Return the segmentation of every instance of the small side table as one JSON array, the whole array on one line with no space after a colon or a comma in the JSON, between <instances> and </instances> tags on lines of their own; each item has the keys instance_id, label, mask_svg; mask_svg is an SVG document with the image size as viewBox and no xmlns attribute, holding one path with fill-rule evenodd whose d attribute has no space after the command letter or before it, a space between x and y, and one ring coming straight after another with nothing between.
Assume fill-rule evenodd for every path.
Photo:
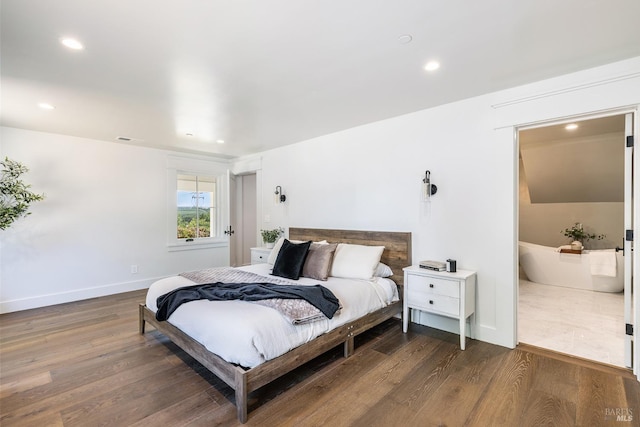
<instances>
[{"instance_id":1,"label":"small side table","mask_svg":"<svg viewBox=\"0 0 640 427\"><path fill-rule=\"evenodd\" d=\"M460 326L460 347L464 351L466 336L466 319L471 316L471 335L475 328L475 299L476 273L472 271L460 270L454 273L435 271L414 266L404 268L403 332L407 333L410 312L410 308L438 315L458 319Z\"/></svg>"}]
</instances>

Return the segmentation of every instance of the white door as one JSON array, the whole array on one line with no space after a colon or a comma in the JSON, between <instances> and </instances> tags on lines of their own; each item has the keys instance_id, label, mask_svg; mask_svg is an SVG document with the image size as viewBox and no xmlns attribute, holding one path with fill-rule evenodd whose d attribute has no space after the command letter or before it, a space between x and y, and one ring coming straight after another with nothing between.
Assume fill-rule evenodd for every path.
<instances>
[{"instance_id":1,"label":"white door","mask_svg":"<svg viewBox=\"0 0 640 427\"><path fill-rule=\"evenodd\" d=\"M633 275L637 268L636 259L637 255L634 251L634 241L637 234L635 227L635 202L638 198L633 184L635 176L638 172L638 168L635 164L634 153L634 113L626 113L625 118L625 185L624 226L625 230L624 253L624 308L625 334L625 348L624 352L625 366L634 369L634 373L638 376L638 351L633 348L638 332L635 326L637 315L634 311L634 304L638 310L638 295L634 295L633 291L636 286L636 279Z\"/></svg>"}]
</instances>

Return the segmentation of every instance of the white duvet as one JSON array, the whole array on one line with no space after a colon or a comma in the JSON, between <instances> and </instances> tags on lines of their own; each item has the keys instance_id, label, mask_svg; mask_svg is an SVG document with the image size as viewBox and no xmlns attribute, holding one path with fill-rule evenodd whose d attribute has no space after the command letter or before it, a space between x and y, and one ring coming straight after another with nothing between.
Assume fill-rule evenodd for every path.
<instances>
[{"instance_id":1,"label":"white duvet","mask_svg":"<svg viewBox=\"0 0 640 427\"><path fill-rule=\"evenodd\" d=\"M169 318L169 322L203 345L209 350L227 361L246 367L254 367L266 361L279 356L296 347L309 341L322 334L350 321L377 310L398 299L397 288L393 281L383 278L376 278L371 281L330 277L326 282L305 278L295 281L291 280L291 284L308 285L320 284L331 290L339 300L342 308L332 319L324 319L307 324L294 325L289 322L275 309L244 301L214 301L202 300L189 302L180 306ZM160 296L176 288L193 285L192 281L180 276L172 276L156 282L149 288L146 299L146 306L155 313L157 309L156 300ZM257 264L243 267L240 269L268 276L271 268L270 264Z\"/></svg>"}]
</instances>

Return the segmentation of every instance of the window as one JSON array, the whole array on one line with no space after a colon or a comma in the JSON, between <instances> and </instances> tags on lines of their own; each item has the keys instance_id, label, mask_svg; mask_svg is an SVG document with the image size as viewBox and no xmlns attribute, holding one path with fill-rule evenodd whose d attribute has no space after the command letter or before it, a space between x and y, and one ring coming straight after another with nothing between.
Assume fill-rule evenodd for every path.
<instances>
[{"instance_id":1,"label":"window","mask_svg":"<svg viewBox=\"0 0 640 427\"><path fill-rule=\"evenodd\" d=\"M212 177L207 177L177 173L177 192L176 196L177 208L177 238L189 241L194 241L197 239L217 237L218 233L216 225L218 224L216 200L217 200L217 186L216 179Z\"/></svg>"},{"instance_id":2,"label":"window","mask_svg":"<svg viewBox=\"0 0 640 427\"><path fill-rule=\"evenodd\" d=\"M226 163L180 156L168 156L166 172L166 238L168 251L201 250L207 250L213 248L229 247L229 236L223 233L229 222L228 191L228 172Z\"/></svg>"}]
</instances>

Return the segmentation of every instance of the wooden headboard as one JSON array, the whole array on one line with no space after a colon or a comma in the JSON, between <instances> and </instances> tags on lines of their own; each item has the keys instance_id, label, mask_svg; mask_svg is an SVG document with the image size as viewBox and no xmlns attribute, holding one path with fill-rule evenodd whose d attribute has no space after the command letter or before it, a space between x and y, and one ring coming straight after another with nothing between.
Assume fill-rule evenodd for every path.
<instances>
[{"instance_id":1,"label":"wooden headboard","mask_svg":"<svg viewBox=\"0 0 640 427\"><path fill-rule=\"evenodd\" d=\"M386 246L380 261L390 266L394 274L391 278L399 285L404 285L404 279L403 268L412 265L412 259L411 232L405 232L358 231L354 230L319 229L305 228L299 228L289 227L289 238L294 240L313 241L326 240L330 243L347 243L374 246Z\"/></svg>"}]
</instances>

